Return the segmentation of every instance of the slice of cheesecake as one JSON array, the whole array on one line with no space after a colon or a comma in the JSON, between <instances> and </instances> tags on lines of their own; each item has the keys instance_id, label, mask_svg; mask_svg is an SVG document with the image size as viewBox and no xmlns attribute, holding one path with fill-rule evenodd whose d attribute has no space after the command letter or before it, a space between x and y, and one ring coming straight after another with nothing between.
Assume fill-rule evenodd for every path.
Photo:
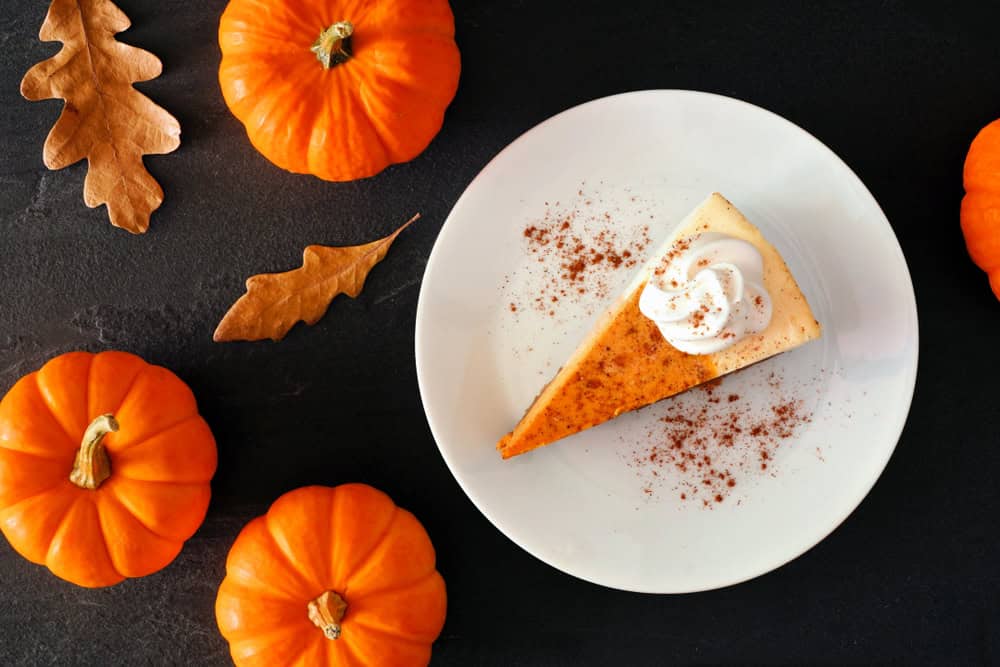
<instances>
[{"instance_id":1,"label":"slice of cheesecake","mask_svg":"<svg viewBox=\"0 0 1000 667\"><path fill-rule=\"evenodd\" d=\"M685 218L655 256L647 263L531 405L515 429L496 444L503 458L510 458L565 437L798 346L820 336L820 326L780 254L746 218L724 197L715 192Z\"/></svg>"}]
</instances>

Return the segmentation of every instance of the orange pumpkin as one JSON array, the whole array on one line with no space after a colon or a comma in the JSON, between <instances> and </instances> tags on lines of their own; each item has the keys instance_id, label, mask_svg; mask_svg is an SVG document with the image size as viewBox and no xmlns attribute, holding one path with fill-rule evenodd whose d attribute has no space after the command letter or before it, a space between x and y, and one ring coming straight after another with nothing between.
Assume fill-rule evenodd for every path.
<instances>
[{"instance_id":1,"label":"orange pumpkin","mask_svg":"<svg viewBox=\"0 0 1000 667\"><path fill-rule=\"evenodd\" d=\"M30 561L45 565L57 576L85 587L111 586L127 577L145 576L168 565L203 521L210 498L209 482L216 468L216 447L211 431L197 412L195 399L188 387L171 372L124 352L73 352L53 358L40 369L21 378L0 401L0 529L15 549Z\"/></svg>"},{"instance_id":2,"label":"orange pumpkin","mask_svg":"<svg viewBox=\"0 0 1000 667\"><path fill-rule=\"evenodd\" d=\"M993 293L1000 299L1000 120L996 120L981 130L972 143L967 155L964 168L964 185L966 192L961 205L961 225L969 254L975 264L988 274Z\"/></svg>"},{"instance_id":3,"label":"orange pumpkin","mask_svg":"<svg viewBox=\"0 0 1000 667\"><path fill-rule=\"evenodd\" d=\"M428 664L432 643L442 630L446 609L445 583L435 568L435 552L426 531L412 514L395 506L387 495L367 485L349 484L333 487L314 486L297 489L279 497L266 514L251 521L238 536L227 558L226 575L217 594L216 613L219 629L229 642L232 657L237 666L290 665L383 665L400 666Z\"/></svg>"},{"instance_id":4,"label":"orange pumpkin","mask_svg":"<svg viewBox=\"0 0 1000 667\"><path fill-rule=\"evenodd\" d=\"M295 173L310 173L327 180L346 181L374 175L391 164L409 161L424 150L442 126L444 112L457 90L460 68L459 52L454 40L454 19L447 0L231 0L222 16L218 33L222 54L219 76L224 98L232 113L244 124L252 144L273 163Z\"/></svg>"}]
</instances>

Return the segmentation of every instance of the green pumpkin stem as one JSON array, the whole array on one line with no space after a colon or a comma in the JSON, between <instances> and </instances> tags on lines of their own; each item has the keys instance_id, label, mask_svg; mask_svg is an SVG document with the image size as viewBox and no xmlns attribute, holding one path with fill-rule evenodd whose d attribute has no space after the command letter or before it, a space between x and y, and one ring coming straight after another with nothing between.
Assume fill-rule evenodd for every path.
<instances>
[{"instance_id":1,"label":"green pumpkin stem","mask_svg":"<svg viewBox=\"0 0 1000 667\"><path fill-rule=\"evenodd\" d=\"M346 612L347 604L341 596L335 592L328 590L309 602L307 607L308 617L323 633L326 638L332 640L340 639L342 630L340 623Z\"/></svg>"},{"instance_id":2,"label":"green pumpkin stem","mask_svg":"<svg viewBox=\"0 0 1000 667\"><path fill-rule=\"evenodd\" d=\"M353 24L348 21L340 21L330 26L322 31L310 50L314 53L325 69L329 70L332 67L347 61L352 56L351 45L351 39L354 29Z\"/></svg>"},{"instance_id":3,"label":"green pumpkin stem","mask_svg":"<svg viewBox=\"0 0 1000 667\"><path fill-rule=\"evenodd\" d=\"M103 438L110 432L117 432L120 426L112 414L105 414L99 416L89 425L84 434L80 448L77 452L72 470L70 474L70 480L79 487L92 490L96 489L111 475L110 458L105 447L102 443Z\"/></svg>"}]
</instances>

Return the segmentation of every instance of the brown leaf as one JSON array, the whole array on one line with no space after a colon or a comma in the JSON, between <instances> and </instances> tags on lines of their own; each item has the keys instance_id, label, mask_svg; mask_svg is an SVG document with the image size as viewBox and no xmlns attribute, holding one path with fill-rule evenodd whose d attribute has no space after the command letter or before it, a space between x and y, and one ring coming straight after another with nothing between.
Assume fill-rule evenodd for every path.
<instances>
[{"instance_id":1,"label":"brown leaf","mask_svg":"<svg viewBox=\"0 0 1000 667\"><path fill-rule=\"evenodd\" d=\"M344 247L334 247L311 245L304 250L302 267L288 272L252 276L246 282L247 292L235 302L219 324L212 338L217 342L240 340L282 339L300 319L310 325L315 324L325 313L332 299L342 292L353 298L358 296L371 269L384 258L390 246L399 234L421 216L417 214L389 236L364 245Z\"/></svg>"},{"instance_id":2,"label":"brown leaf","mask_svg":"<svg viewBox=\"0 0 1000 667\"><path fill-rule=\"evenodd\" d=\"M56 55L33 66L25 75L21 84L21 95L30 100L61 98L66 101L61 115L47 137L42 157L48 169L60 169L87 157L89 165L84 187L84 201L90 208L106 203L112 224L133 233L147 231L150 215L163 201L163 190L143 166L142 155L170 153L179 146L180 127L176 119L131 86L133 82L150 80L161 74L161 63L153 54L115 40L113 36L131 26L128 17L109 0L53 0L39 34L41 41L60 41L64 46Z\"/></svg>"}]
</instances>

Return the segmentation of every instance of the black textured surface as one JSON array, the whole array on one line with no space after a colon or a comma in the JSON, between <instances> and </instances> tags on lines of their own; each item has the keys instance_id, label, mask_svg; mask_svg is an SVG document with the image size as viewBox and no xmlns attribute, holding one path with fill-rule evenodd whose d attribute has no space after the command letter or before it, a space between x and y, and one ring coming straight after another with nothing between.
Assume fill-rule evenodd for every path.
<instances>
[{"instance_id":1,"label":"black textured surface","mask_svg":"<svg viewBox=\"0 0 1000 667\"><path fill-rule=\"evenodd\" d=\"M227 664L229 655L214 623L213 604L228 548L241 526L281 493L303 484L365 481L383 489L422 519L434 540L449 591L449 618L433 657L438 665L631 665L673 662L869 662L996 663L1000 658L997 448L1000 307L964 251L957 220L964 152L978 128L1000 115L1000 12L996 3L924 7L905 2L703 3L490 0L453 2L463 63L462 83L439 136L420 158L359 183L331 184L282 172L256 153L223 103L216 77L219 55L215 33L223 1L120 0L133 25L120 39L149 49L164 61L164 75L139 87L180 119L183 145L172 155L146 159L167 195L146 236L134 237L109 225L105 210L82 205L83 163L56 173L42 168L42 142L60 110L60 102L28 103L17 94L22 73L59 47L35 39L46 9L38 0L4 0L0 25L0 391L59 351L123 348L171 368L191 384L218 439L220 464L207 521L174 563L159 573L103 590L85 590L63 582L0 543L0 664ZM872 493L842 527L806 555L773 573L730 589L688 596L646 596L607 590L566 576L522 552L481 517L451 478L431 439L416 390L412 336L419 281L439 227L462 190L489 158L524 130L569 106L604 95L645 88L692 88L732 95L775 111L817 135L855 169L885 209L912 269L921 319L921 364L912 415L895 455ZM283 343L213 344L211 332L250 274L295 267L307 243L361 243L388 233L417 210L425 217L398 240L356 301L341 297L316 327L297 326Z\"/></svg>"}]
</instances>

